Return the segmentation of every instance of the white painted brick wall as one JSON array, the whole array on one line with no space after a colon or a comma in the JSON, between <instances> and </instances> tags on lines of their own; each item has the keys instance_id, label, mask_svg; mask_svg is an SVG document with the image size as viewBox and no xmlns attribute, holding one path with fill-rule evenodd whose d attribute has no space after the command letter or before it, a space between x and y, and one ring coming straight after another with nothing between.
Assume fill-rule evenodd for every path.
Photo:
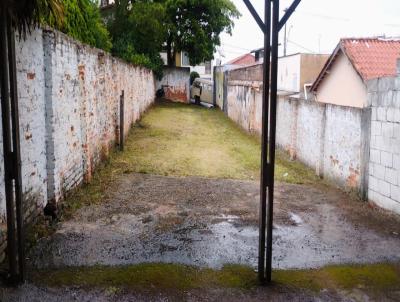
<instances>
[{"instance_id":1,"label":"white painted brick wall","mask_svg":"<svg viewBox=\"0 0 400 302\"><path fill-rule=\"evenodd\" d=\"M35 207L40 209L50 200L59 200L66 191L78 185L85 179L89 179L97 164L107 155L118 139L119 119L119 98L121 90L125 90L125 134L129 128L154 101L155 91L155 80L151 71L128 64L101 51L79 43L59 32L37 29L28 36L26 41L17 40L16 45L18 88L19 103L23 193L26 209L33 212ZM5 204L3 150L0 146L0 232L4 230L6 209ZM0 124L0 144L2 145L1 122ZM3 253L0 249L0 260Z\"/></svg>"}]
</instances>

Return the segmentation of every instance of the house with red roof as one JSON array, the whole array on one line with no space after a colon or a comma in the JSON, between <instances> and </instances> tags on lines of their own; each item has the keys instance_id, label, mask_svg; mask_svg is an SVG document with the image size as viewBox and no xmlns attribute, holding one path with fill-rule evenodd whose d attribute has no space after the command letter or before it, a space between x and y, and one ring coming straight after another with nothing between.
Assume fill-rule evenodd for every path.
<instances>
[{"instance_id":1,"label":"house with red roof","mask_svg":"<svg viewBox=\"0 0 400 302\"><path fill-rule=\"evenodd\" d=\"M244 66L251 65L256 63L255 58L252 54L248 53L246 53L226 63L225 65L233 65Z\"/></svg>"},{"instance_id":2,"label":"house with red roof","mask_svg":"<svg viewBox=\"0 0 400 302\"><path fill-rule=\"evenodd\" d=\"M346 38L341 40L311 87L311 91L315 96L317 102L360 108L368 107L367 86L368 81L377 78L396 75L397 58L400 58L400 39L368 38Z\"/></svg>"}]
</instances>

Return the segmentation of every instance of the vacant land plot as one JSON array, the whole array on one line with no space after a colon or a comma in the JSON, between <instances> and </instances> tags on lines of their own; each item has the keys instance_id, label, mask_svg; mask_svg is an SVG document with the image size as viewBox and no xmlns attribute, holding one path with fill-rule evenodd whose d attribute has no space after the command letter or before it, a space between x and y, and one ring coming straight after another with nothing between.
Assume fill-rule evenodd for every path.
<instances>
[{"instance_id":1,"label":"vacant land plot","mask_svg":"<svg viewBox=\"0 0 400 302\"><path fill-rule=\"evenodd\" d=\"M263 288L257 286L255 267L257 263L259 185L257 179L259 164L259 141L240 130L219 111L194 106L161 102L149 111L140 123L133 128L123 152L116 152L95 174L92 183L81 188L69 196L65 203L64 216L51 233L44 224L38 230L41 235L30 254L30 282L19 290L0 290L0 300L11 301L167 301L251 301L268 300L283 301L294 300L301 301L375 300L398 300L400 296L400 221L398 217L375 208L321 182L301 164L287 161L281 153L277 165L277 177L273 248L274 286Z\"/></svg>"}]
</instances>

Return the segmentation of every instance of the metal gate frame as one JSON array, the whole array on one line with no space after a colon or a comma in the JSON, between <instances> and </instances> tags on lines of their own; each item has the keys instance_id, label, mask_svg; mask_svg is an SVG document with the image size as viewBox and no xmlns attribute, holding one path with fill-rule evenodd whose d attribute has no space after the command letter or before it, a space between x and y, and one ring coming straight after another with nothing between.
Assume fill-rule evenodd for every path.
<instances>
[{"instance_id":1,"label":"metal gate frame","mask_svg":"<svg viewBox=\"0 0 400 302\"><path fill-rule=\"evenodd\" d=\"M24 247L22 188L21 165L19 129L18 97L17 90L17 76L15 50L15 33L11 21L8 17L5 9L2 9L0 19L0 75L1 97L2 128L3 134L4 169L7 225L7 254L9 269L7 273L6 280L10 284L15 285L24 281L25 264Z\"/></svg>"},{"instance_id":2,"label":"metal gate frame","mask_svg":"<svg viewBox=\"0 0 400 302\"><path fill-rule=\"evenodd\" d=\"M277 91L278 57L279 32L284 26L301 1L302 0L294 0L281 19L279 21L279 0L265 0L265 4L264 23L249 0L243 0L248 9L264 34L263 89L262 107L261 162L260 189L259 226L259 245L258 268L258 278L261 284L271 283L272 267L272 239L273 217L274 185L275 161L276 125Z\"/></svg>"}]
</instances>

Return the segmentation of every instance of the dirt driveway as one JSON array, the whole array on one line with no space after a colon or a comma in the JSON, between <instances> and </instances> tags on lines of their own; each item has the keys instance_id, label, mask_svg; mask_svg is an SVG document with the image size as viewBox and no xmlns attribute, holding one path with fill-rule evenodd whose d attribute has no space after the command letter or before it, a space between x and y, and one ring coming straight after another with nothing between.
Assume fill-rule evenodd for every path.
<instances>
[{"instance_id":1,"label":"dirt driveway","mask_svg":"<svg viewBox=\"0 0 400 302\"><path fill-rule=\"evenodd\" d=\"M40 240L31 257L35 268L58 268L68 266L123 265L150 262L176 263L206 267L220 268L225 264L243 264L256 268L258 247L258 230L257 226L259 194L258 182L247 181L211 179L195 177L168 177L134 173L124 175L112 184L102 204L81 208L73 219L63 222L53 236ZM395 218L350 199L340 191L324 186L307 186L281 183L277 185L273 257L274 267L287 269L320 267L328 264L371 263L390 261L400 261L400 225Z\"/></svg>"},{"instance_id":2,"label":"dirt driveway","mask_svg":"<svg viewBox=\"0 0 400 302\"><path fill-rule=\"evenodd\" d=\"M400 218L378 209L317 180L310 171L299 164L286 161L284 155L279 155L276 194L273 246L274 286L267 288L257 287L255 270L257 262L259 184L255 179L258 166L259 144L256 139L245 134L220 113L191 106L161 103L149 112L139 125L134 128L127 142L125 152L112 155L111 161L97 172L91 184L80 189L67 199L63 219L57 224L55 232L38 239L29 256L30 282L17 290L1 288L0 301L255 301L265 300L284 301L333 301L384 300L395 301L400 299ZM204 130L214 120L218 128Z\"/></svg>"}]
</instances>

